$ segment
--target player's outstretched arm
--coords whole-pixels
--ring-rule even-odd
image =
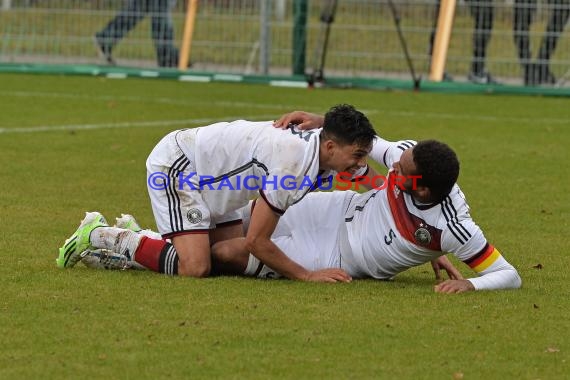
[[[264,200],[260,197],[253,211],[249,228],[246,237],[246,248],[257,258],[263,263],[287,278],[305,281],[330,282],[350,282],[351,278],[346,272],[341,269],[334,268],[317,271],[311,271],[306,269],[289,258],[272,242],[270,238],[278,222],[279,218]]]
[[[279,119],[274,122],[274,127],[283,129],[287,128],[289,124],[293,124],[297,125],[297,128],[301,130],[308,130],[322,127],[324,123],[324,117],[320,115],[315,114],[302,111],[293,111],[293,112],[282,115]]]
[[[479,276],[465,280],[447,280],[435,286],[434,291],[442,293],[458,293],[475,290],[489,290],[512,289],[520,288],[522,281],[516,269],[502,256],[498,250],[491,245],[487,245],[485,249],[477,257],[466,262]]]

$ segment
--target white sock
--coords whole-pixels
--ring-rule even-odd
[[[135,232],[128,230],[115,227],[98,227],[91,232],[90,241],[95,248],[106,249],[125,255],[130,260],[131,260],[143,236]]]
[[[246,268],[244,272],[244,275],[249,276],[255,276],[256,273],[259,272],[260,266],[264,265],[256,258],[256,257],[251,254],[249,254],[248,263]]]
[[[148,229],[144,229],[146,230],[141,230],[137,232],[138,234],[154,239],[158,240],[162,240],[162,236],[158,233]]]

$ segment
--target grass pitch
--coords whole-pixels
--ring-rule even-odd
[[[570,286],[568,282],[569,176],[570,108],[566,99],[331,90],[312,91],[231,84],[194,84],[155,80],[120,80],[46,76],[2,75],[0,81],[0,178],[2,183],[0,245],[0,378],[293,378],[564,379],[570,372]],[[59,270],[54,266],[58,247],[72,233],[85,211],[99,210],[111,220],[122,212],[131,212],[146,226],[155,226],[146,193],[144,160],[161,137],[174,129],[240,118],[271,119],[296,108],[322,113],[336,103],[350,103],[366,112],[384,138],[437,138],[450,144],[458,152],[462,165],[459,182],[470,203],[473,216],[488,238],[520,272],[524,287],[518,291],[480,292],[451,296],[435,294],[433,275],[428,265],[408,271],[391,282],[364,281],[335,285],[235,278],[190,279],[165,277],[153,273],[93,271],[79,265],[71,270]],[[469,268],[457,262],[464,275],[471,276]]]

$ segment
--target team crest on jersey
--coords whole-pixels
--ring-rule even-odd
[[[400,188],[398,186],[394,186],[393,189],[393,191],[395,198],[398,198],[401,192]]]
[[[414,236],[416,241],[421,245],[426,245],[430,243],[432,238],[430,233],[426,228],[420,227],[415,231]]]
[[[202,220],[202,214],[200,210],[193,208],[194,209],[190,209],[187,213],[187,218],[190,223],[195,224],[200,223]]]

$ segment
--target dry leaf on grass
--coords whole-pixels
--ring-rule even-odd
[[[550,353],[555,353],[560,351],[561,350],[555,347],[548,347],[545,351],[545,352]]]

